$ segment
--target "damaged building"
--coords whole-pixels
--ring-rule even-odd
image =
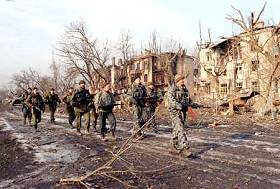
[[[214,99],[227,99],[231,96],[240,94],[241,95],[246,94],[250,95],[253,93],[265,95],[271,74],[273,71],[274,67],[273,63],[269,62],[265,56],[254,49],[254,47],[247,42],[249,38],[246,33],[241,33],[241,34],[224,39],[217,43],[205,43],[200,46],[199,60],[200,64],[200,72],[199,77],[195,84],[197,93],[204,97],[208,97]],[[279,48],[276,44],[272,37],[275,35],[275,29],[279,26],[266,26],[261,21],[255,29],[254,33],[256,37],[258,45],[263,46],[266,51],[272,54],[277,63],[278,59]],[[279,79],[274,78],[272,87],[275,92],[275,98],[278,98],[279,83]]]
[[[115,58],[112,58],[111,77],[111,83],[118,89],[124,89],[128,86],[134,81],[136,77],[140,77],[144,85],[148,83],[148,82],[152,82],[157,89],[165,91],[168,86],[168,73],[172,73],[174,75],[178,73],[186,77],[186,84],[189,89],[191,94],[193,94],[194,86],[194,75],[195,71],[194,58],[186,54],[185,50],[180,51],[179,53],[169,52],[165,52],[158,55],[147,50],[143,54],[135,57],[134,57],[127,61],[124,65],[121,58],[116,62]],[[168,68],[171,71],[167,71],[167,66]]]

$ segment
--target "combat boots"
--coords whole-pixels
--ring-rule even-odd
[[[170,147],[169,149],[169,153],[176,155],[180,154],[181,151],[173,147]]]
[[[190,150],[190,148],[184,148],[181,152],[181,154],[185,157],[189,158],[193,156],[193,154]]]

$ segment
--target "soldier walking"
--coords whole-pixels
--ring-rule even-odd
[[[92,122],[93,127],[95,130],[96,132],[97,130],[97,122],[98,118],[99,114],[98,116],[98,111],[94,102],[92,104],[91,102],[90,109],[91,107]],[[91,89],[89,91],[93,98],[94,100],[95,98],[95,96],[100,92],[98,88],[94,93],[92,86]]]
[[[189,93],[189,92],[185,84],[184,85],[184,80],[181,80],[179,84],[178,85],[179,90],[178,91],[178,99],[181,103],[182,105],[182,115],[185,129],[186,128],[190,127],[189,126],[188,119],[188,107],[189,107],[191,103],[191,99]]]
[[[99,114],[99,122],[101,130],[101,136],[103,141],[107,141],[106,137],[105,139],[106,127],[106,120],[108,120],[110,124],[110,130],[113,138],[115,138],[116,120],[113,111],[114,106],[116,105],[115,102],[113,95],[111,91],[111,86],[108,82],[107,84],[105,84],[101,92],[98,93],[95,98],[95,106],[97,107]]]
[[[31,110],[25,102],[29,95],[31,94],[32,90],[30,87],[19,97],[21,98],[19,98],[22,104],[22,109],[24,121],[24,125],[26,125],[26,119],[28,119],[30,125],[31,123],[31,119],[32,113],[31,115]]]
[[[43,110],[44,112],[44,102],[42,97],[38,91],[37,87],[34,87],[32,92],[28,97],[25,102],[29,107],[31,109],[32,115],[31,123],[34,127],[36,133],[37,132],[38,126],[38,124],[41,120],[41,115]]]
[[[133,129],[133,133],[137,135],[136,137],[140,137],[142,140],[143,136],[143,131],[142,133],[141,129],[145,123],[145,114],[144,110],[145,106],[145,98],[147,98],[147,92],[145,86],[142,85],[140,77],[137,77],[131,87],[128,91],[127,95],[128,95],[130,99],[128,100],[132,103],[133,107],[133,112],[134,118],[136,122],[134,125]]]
[[[48,106],[50,111],[50,122],[53,123],[55,122],[55,118],[54,115],[56,111],[58,105],[59,103],[60,105],[61,101],[58,96],[55,92],[55,89],[53,88],[51,88],[49,93],[45,96],[45,102]]]
[[[71,104],[71,100],[73,96],[74,92],[74,88],[72,87],[71,86],[68,90],[67,94],[63,96],[65,97],[62,98],[62,100],[66,105],[66,109],[68,116],[68,122],[71,127],[73,127],[73,123],[76,117],[75,113],[74,108]]]
[[[71,100],[71,103],[74,108],[75,113],[76,117],[76,121],[77,131],[78,135],[81,135],[81,130],[82,118],[84,115],[84,117],[86,121],[86,129],[85,133],[88,134],[89,134],[90,124],[90,104],[92,101],[92,95],[88,92],[90,91],[85,88],[85,81],[83,80],[82,79],[79,83],[79,89],[74,94]]]
[[[156,133],[158,132],[155,117],[155,113],[159,98],[158,95],[157,91],[154,87],[153,83],[152,82],[148,82],[147,85],[147,105],[146,110],[148,117],[148,119],[152,119],[150,125],[149,123],[149,127],[151,126],[154,132]]]
[[[171,152],[174,153],[182,153],[184,156],[188,157],[192,156],[192,154],[189,148],[189,146],[185,132],[183,131],[184,125],[183,117],[182,115],[182,111],[184,104],[182,103],[182,99],[180,95],[182,94],[182,90],[181,86],[184,81],[184,77],[180,75],[176,75],[175,78],[175,84],[170,85],[168,89],[167,96],[168,105],[168,109],[172,123],[173,127],[171,145],[172,143]]]

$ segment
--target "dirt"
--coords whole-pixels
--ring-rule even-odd
[[[147,131],[145,139],[136,143],[123,155],[123,159],[113,164],[112,169],[119,172],[111,173],[111,175],[137,188],[258,188],[280,188],[280,129],[278,120],[270,120],[269,117],[263,118],[256,117],[252,114],[238,115],[231,117],[226,117],[219,115],[214,115],[211,109],[194,109],[198,116],[197,120],[190,121],[190,127],[185,129],[192,149],[195,154],[195,158],[187,159],[181,156],[170,154],[168,150],[171,133],[170,121],[167,110],[162,107],[157,118],[159,134]],[[20,108],[10,108],[2,111],[0,115],[0,149],[5,158],[1,158],[1,169],[5,173],[0,175],[0,188],[83,188],[76,185],[59,185],[59,179],[83,175],[99,167],[112,158],[112,154],[131,134],[132,123],[131,114],[127,112],[117,113],[117,141],[110,139],[105,143],[100,140],[99,132],[92,130],[90,135],[77,136],[75,130],[70,128],[67,124],[67,116],[58,114],[56,124],[49,124],[48,115],[44,115],[43,119],[39,126],[39,133],[34,133],[32,127],[22,124]],[[97,176],[88,178],[87,183],[91,188],[126,188],[126,186],[115,180],[104,176]],[[133,174],[125,172],[127,167],[134,169]],[[215,127],[207,127],[215,121]]]
[[[35,163],[31,160],[33,159],[33,155],[24,151],[20,146],[20,144],[18,144],[17,139],[12,137],[10,133],[5,131],[0,132],[0,152],[1,156],[0,161],[0,170],[1,168],[0,180],[9,179],[11,179],[18,175],[32,171],[32,167]],[[3,127],[0,127],[1,131],[3,129]]]

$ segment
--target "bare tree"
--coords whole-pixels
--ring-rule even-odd
[[[57,49],[58,53],[57,53],[68,69],[68,73],[72,75],[73,74],[80,75],[84,79],[91,85],[93,86],[94,82],[98,82],[102,81],[107,82],[111,79],[107,76],[110,75],[110,68],[107,63],[109,58],[109,50],[107,42],[103,43],[96,38],[91,38],[87,31],[84,21],[77,21],[71,23],[66,29],[64,36],[62,36]]]
[[[261,78],[263,82],[264,82],[266,86],[264,91],[264,95],[266,100],[266,107],[263,113],[270,109],[271,109],[272,102],[275,91],[274,91],[273,87],[276,83],[280,77],[280,72],[279,68],[280,60],[279,51],[280,47],[279,42],[280,33],[279,30],[279,26],[270,26],[271,30],[267,37],[265,41],[260,40],[260,30],[265,28],[264,26],[260,26],[261,21],[261,17],[266,7],[266,2],[262,8],[259,12],[252,12],[246,20],[244,14],[238,9],[233,7],[232,7],[237,14],[237,16],[228,15],[226,18],[236,25],[242,29],[242,34],[238,36],[232,38],[238,38],[242,43],[247,44],[250,48],[256,55],[257,59],[261,58],[266,64],[261,71]]]
[[[152,53],[156,54],[160,54],[162,51],[161,46],[162,48],[161,44],[161,40],[158,33],[155,31],[154,30],[151,34],[150,38],[148,42],[148,48]]]
[[[122,30],[120,34],[119,41],[116,43],[115,48],[116,51],[118,55],[122,58],[123,62],[121,63],[125,64],[136,54],[134,50],[134,44],[132,40],[132,34],[130,30]]]
[[[38,87],[42,92],[46,92],[52,85],[51,80],[49,76],[43,76],[37,71],[31,68],[30,68],[26,70],[23,70],[20,72],[13,75],[12,79],[12,83],[16,86],[16,90],[25,90],[29,87]]]
[[[65,93],[71,86],[72,88],[75,83],[75,81],[76,75],[68,75],[72,73],[69,73],[63,69],[62,65],[55,62],[57,61],[53,60],[52,64],[50,65],[51,75],[51,83],[53,84],[53,88],[55,88],[55,90],[60,94],[62,94]]]

